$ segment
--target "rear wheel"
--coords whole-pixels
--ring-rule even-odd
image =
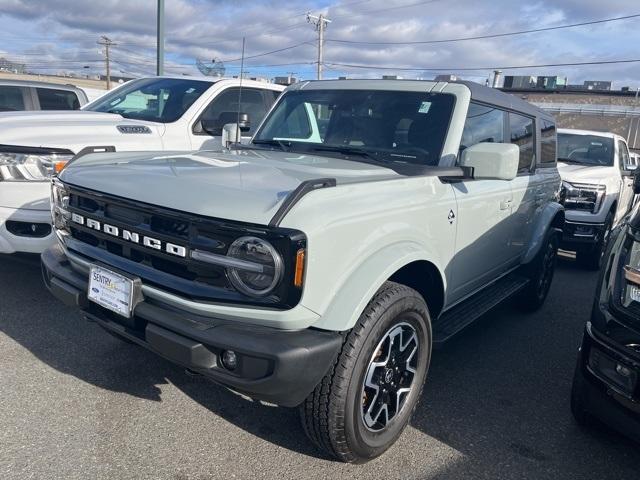
[[[309,438],[325,452],[345,462],[362,463],[380,455],[392,445],[404,430],[419,399],[430,362],[432,337],[429,314],[423,298],[414,289],[388,281],[372,299],[355,326],[346,336],[342,349],[333,367],[300,407],[302,424]]]
[[[558,235],[553,233],[548,236],[547,241],[543,246],[532,263],[526,266],[525,273],[530,279],[526,287],[522,290],[518,296],[518,303],[519,307],[526,311],[534,311],[540,308],[546,299],[554,276],[558,249]]]

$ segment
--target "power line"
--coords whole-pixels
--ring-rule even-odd
[[[475,67],[452,67],[444,68],[422,67],[393,67],[353,64],[331,62],[324,64],[330,66],[337,66],[349,68],[380,70],[413,71],[431,71],[435,72],[446,71],[481,71],[498,69],[503,70],[552,67],[569,66],[601,65],[612,64],[639,63],[640,59],[624,59],[622,60],[599,61],[564,63],[556,63],[532,65],[501,66]]]
[[[342,19],[370,15],[368,14],[383,12],[401,9],[413,7],[428,4],[437,2],[442,0],[425,0],[423,1],[417,2],[409,4],[393,6],[394,7],[388,7],[360,12],[358,12],[346,15],[342,15],[334,18],[337,20]]]
[[[300,47],[300,46],[312,44],[312,41],[306,41],[297,44],[285,47],[275,50],[249,56],[244,56],[244,60],[256,58],[282,52],[285,51]],[[221,60],[225,63],[231,63],[243,60],[241,58],[235,58],[237,59]]]
[[[340,39],[326,39],[327,42],[351,44],[382,45],[406,45],[429,44],[447,43],[472,40],[496,38],[548,31],[586,26],[630,19],[640,17],[640,14],[635,14],[624,16],[563,25],[510,32],[495,34],[491,34],[467,37],[461,37],[449,39],[429,40],[421,41],[389,42],[363,41]]]

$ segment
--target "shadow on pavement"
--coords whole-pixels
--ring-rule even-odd
[[[550,296],[544,307],[534,314],[522,314],[512,305],[502,305],[435,353],[423,398],[412,420],[412,427],[462,453],[463,460],[444,469],[439,476],[449,478],[561,478],[571,464],[577,477],[608,478],[610,461],[636,472],[640,457],[636,446],[606,429],[582,431],[572,421],[568,405],[573,367],[582,329],[590,310],[597,275],[578,268],[571,260],[563,259],[560,263]],[[294,409],[277,408],[252,401],[198,377],[189,377],[178,367],[139,347],[123,343],[109,336],[98,327],[83,320],[75,309],[65,307],[51,296],[42,284],[38,264],[33,258],[0,258],[0,278],[5,279],[0,306],[0,330],[27,349],[40,360],[59,371],[101,388],[153,401],[162,401],[159,386],[169,382],[205,408],[251,434],[290,450],[317,458],[324,458],[305,438]],[[382,457],[379,462],[391,461]]]
[[[319,453],[307,442],[299,422],[296,409],[278,408],[250,400],[200,377],[188,377],[182,368],[162,359],[140,347],[126,343],[106,333],[103,329],[83,319],[75,308],[65,307],[47,291],[41,279],[38,256],[0,256],[0,279],[11,279],[10,284],[3,280],[0,307],[0,330],[28,350],[40,360],[53,368],[97,387],[153,401],[161,401],[160,385],[170,382],[213,413],[257,436],[291,450],[316,457]]]

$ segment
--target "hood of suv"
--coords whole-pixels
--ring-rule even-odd
[[[81,111],[44,111],[4,112],[0,114],[0,144],[37,147],[64,148],[77,152],[88,145],[113,145],[119,150],[140,150],[142,147],[153,150],[161,149],[160,137],[164,131],[164,125],[156,123],[127,119],[117,114],[79,110]],[[117,127],[142,127],[147,127],[147,133],[123,133]]]
[[[572,183],[598,184],[605,185],[611,181],[616,179],[616,167],[610,166],[590,166],[575,164],[564,163],[559,161],[557,165],[562,180]]]
[[[335,178],[338,184],[344,184],[375,180],[398,178],[399,174],[390,169],[358,162],[326,157],[286,152],[243,150],[232,152],[209,152],[205,151],[190,153],[178,152],[93,154],[82,157],[68,165],[59,176],[64,183],[153,205],[210,217],[267,225],[288,194],[304,181],[321,178]]]

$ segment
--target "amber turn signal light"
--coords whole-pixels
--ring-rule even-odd
[[[54,170],[56,174],[61,172],[66,165],[68,163],[65,161],[58,161],[54,163]]]
[[[305,249],[298,249],[296,256],[295,270],[294,279],[294,285],[299,288],[301,288],[303,284],[304,273],[305,261]]]

